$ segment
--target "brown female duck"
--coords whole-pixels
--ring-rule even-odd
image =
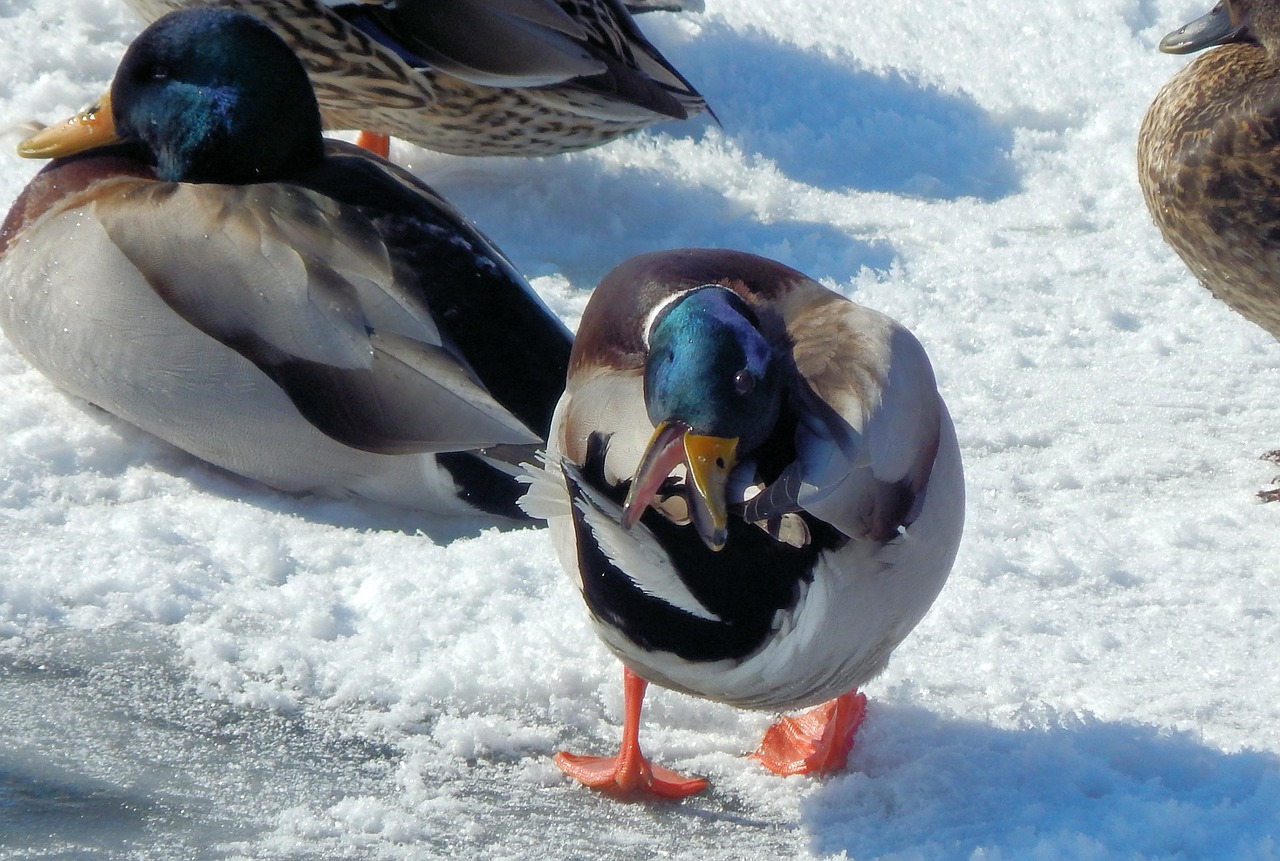
[[[232,0],[125,0],[149,22],[176,8],[223,5],[253,14],[271,26],[303,60],[318,97],[326,129],[361,129],[371,133],[360,142],[386,156],[387,134],[439,152],[461,155],[544,156],[592,147],[658,122],[691,117],[708,110],[702,97],[643,35],[630,13],[698,7],[692,0],[640,0],[626,4],[617,0]]]
[[[1214,47],[1177,73],[1156,96],[1141,125],[1138,148],[1139,179],[1146,203],[1165,240],[1213,294],[1248,319],[1280,338],[1280,0],[1222,0],[1206,15],[1165,36],[1159,48],[1166,53],[1186,53]],[[1261,494],[1271,501],[1280,500],[1280,489]]]

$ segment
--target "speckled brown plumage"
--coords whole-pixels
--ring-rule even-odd
[[[1161,89],[1145,115],[1138,139],[1139,180],[1148,209],[1166,241],[1213,294],[1242,315],[1280,339],[1280,33],[1280,0],[1223,0],[1205,16],[1166,36],[1160,49],[1174,54],[1217,46],[1182,69]],[[1258,493],[1267,502],[1280,501],[1280,488]]]
[[[605,73],[536,86],[504,86],[478,83],[410,62],[348,23],[318,0],[125,0],[149,22],[174,9],[197,5],[219,5],[237,8],[262,18],[284,37],[306,65],[317,94],[327,130],[367,130],[396,137],[432,150],[460,155],[543,156],[590,148],[661,121],[688,118],[708,110],[704,100],[641,35],[623,4],[614,0],[556,0],[557,5],[585,31],[584,51],[609,66]]]
[[[1223,302],[1280,338],[1280,66],[1269,51],[1253,41],[1217,46],[1178,72],[1158,94],[1145,116],[1138,139],[1139,179],[1147,205],[1163,236],[1191,270]]]

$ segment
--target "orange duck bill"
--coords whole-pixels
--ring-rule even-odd
[[[61,123],[44,129],[18,146],[18,154],[24,158],[47,159],[69,156],[88,150],[110,145],[122,141],[116,131],[110,96],[108,92],[94,105]]]
[[[693,523],[704,543],[714,552],[722,549],[727,539],[727,520],[726,487],[729,475],[736,463],[737,438],[724,438],[696,434],[682,421],[661,422],[652,435],[633,478],[624,507],[622,525],[628,529],[637,522],[675,466],[684,465],[688,474],[689,500]]]

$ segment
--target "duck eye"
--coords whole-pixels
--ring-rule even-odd
[[[161,64],[157,64],[151,68],[150,76],[153,80],[162,81],[167,80],[170,75],[170,71],[167,65]]]
[[[736,392],[740,395],[747,395],[754,389],[757,381],[756,376],[748,370],[741,370],[734,375],[734,385]]]

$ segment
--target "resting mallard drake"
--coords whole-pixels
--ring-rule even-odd
[[[127,50],[110,91],[95,113],[47,130],[21,147],[27,156],[60,156],[35,177],[13,206],[0,232],[0,327],[30,363],[61,387],[207,461],[286,491],[358,496],[445,513],[486,513],[519,518],[517,466],[539,448],[565,377],[571,337],[495,247],[446,202],[414,177],[360,148],[322,139],[319,114],[304,71],[286,45],[259,20],[235,11],[201,9],[174,13],[148,28]]]
[[[1143,119],[1138,144],[1139,178],[1146,204],[1162,235],[1196,277],[1218,298],[1242,315],[1280,339],[1280,143],[1280,0],[1228,0],[1216,4],[1208,14],[1167,35],[1159,45],[1162,52],[1180,54],[1214,48],[1179,71],[1159,92]],[[1263,499],[1280,500],[1280,490],[1263,491]]]
[[[125,0],[148,21],[177,8],[204,5],[231,7],[259,16],[285,39],[306,65],[320,102],[326,128],[363,130],[397,137],[426,148],[457,155],[546,156],[592,147],[661,121],[689,118],[708,109],[702,97],[646,39],[620,0],[260,0]],[[386,156],[386,139],[369,135],[360,141]],[[688,5],[647,1],[636,4],[637,11]]]
[[[647,682],[740,707],[780,711],[819,706],[771,727],[754,757],[782,775],[843,768],[866,703],[857,689],[883,669],[891,653],[928,611],[952,569],[964,522],[964,486],[958,441],[922,346],[905,328],[772,260],[728,250],[679,250],[634,257],[607,275],[589,300],[576,337],[566,390],[557,407],[543,471],[534,471],[525,509],[549,521],[558,556],[581,592],[598,636],[624,664],[625,719],[619,757],[557,756],[561,770],[589,785],[622,793],[681,798],[707,785],[646,762],[638,746],[638,721]]]

